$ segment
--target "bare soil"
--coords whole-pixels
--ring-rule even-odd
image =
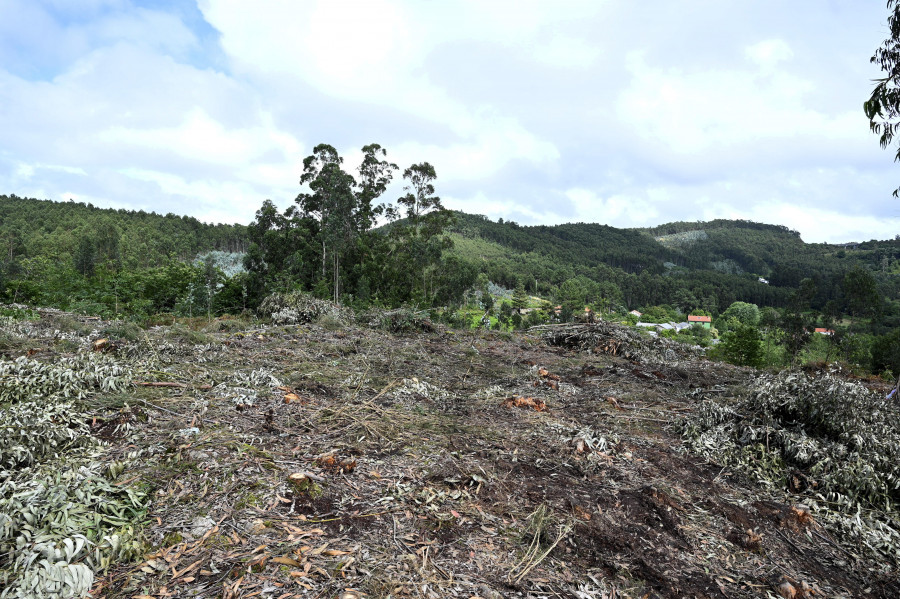
[[[349,588],[369,597],[741,598],[778,596],[779,586],[788,581],[799,597],[900,597],[896,569],[869,562],[809,518],[800,518],[791,490],[768,487],[685,452],[671,422],[692,411],[702,397],[739,397],[753,372],[703,360],[650,363],[548,346],[534,335],[435,330],[399,334],[348,325],[335,331],[311,324],[209,334],[216,351],[179,354],[152,382],[178,382],[180,386],[137,385],[128,397],[137,437],[116,438],[117,411],[101,413],[91,429],[117,454],[128,444],[159,445],[158,455],[121,474],[119,484],[143,485],[154,497],[144,530],[148,551],[142,563],[122,563],[96,582],[94,597],[336,597]],[[258,369],[268,370],[280,384],[259,384],[256,400],[243,404],[223,382]],[[506,400],[517,397],[540,399],[531,406]],[[165,328],[150,332],[154,343],[165,338]],[[98,405],[111,406],[111,398],[98,398]]]

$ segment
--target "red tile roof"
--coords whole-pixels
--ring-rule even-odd
[[[711,322],[711,317],[707,316],[697,316],[691,315],[689,316],[688,317],[688,322]]]

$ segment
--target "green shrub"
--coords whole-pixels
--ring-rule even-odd
[[[109,337],[131,341],[135,341],[143,337],[144,333],[143,329],[135,323],[127,321],[117,321],[102,329],[101,334]]]
[[[738,325],[735,329],[725,333],[719,349],[724,360],[735,365],[758,367],[762,365],[763,351],[760,332],[756,327],[747,325]]]

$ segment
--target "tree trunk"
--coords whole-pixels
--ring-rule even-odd
[[[336,251],[334,254],[334,302],[339,304],[339,257]]]

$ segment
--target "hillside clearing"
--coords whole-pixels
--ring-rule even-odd
[[[371,597],[775,597],[780,585],[790,584],[799,597],[899,597],[896,547],[892,560],[837,535],[803,504],[806,496],[687,452],[674,425],[711,399],[726,405],[742,400],[754,383],[755,371],[670,354],[618,356],[549,345],[536,334],[408,330],[396,332],[341,322],[280,326],[214,321],[203,331],[157,326],[134,341],[110,339],[100,361],[118,366],[132,378],[126,388],[94,386],[76,403],[81,426],[93,439],[91,463],[115,465],[102,474],[111,490],[132,490],[140,549],[94,568],[93,597],[336,597],[347,588]],[[6,322],[5,362],[22,355],[46,365],[90,353],[109,322],[77,322],[69,315],[48,312],[37,323]],[[1,595],[15,598],[18,571],[4,553],[0,566],[10,585]],[[57,451],[36,460],[56,469],[70,457]],[[0,529],[4,550],[23,535],[12,526]],[[95,540],[88,535],[87,551],[71,555],[70,563],[82,563]],[[58,398],[42,389],[40,399],[49,405]],[[3,409],[36,399],[15,397]],[[13,481],[15,469],[0,475]]]

